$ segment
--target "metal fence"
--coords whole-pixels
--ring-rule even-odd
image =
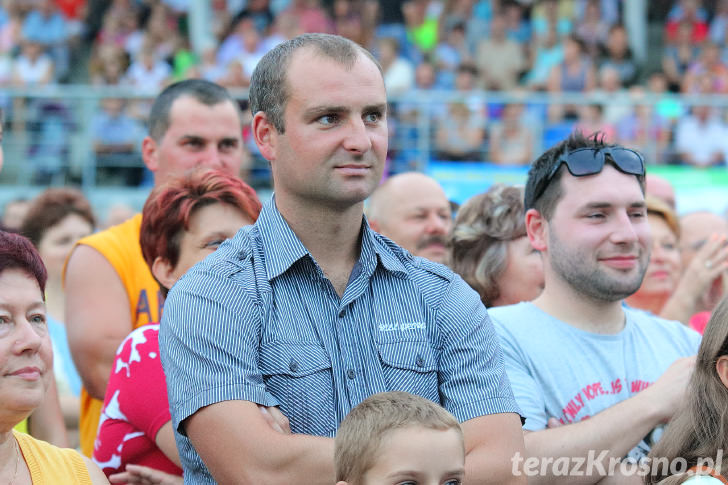
[[[533,156],[565,137],[575,127],[589,129],[600,126],[598,118],[621,113],[619,118],[603,125],[615,131],[616,140],[643,151],[650,164],[680,163],[680,155],[674,145],[676,126],[689,112],[691,106],[704,105],[712,107],[719,120],[724,123],[728,105],[728,96],[697,96],[653,95],[642,92],[632,92],[552,95],[543,93],[511,92],[493,92],[413,91],[404,95],[390,98],[390,170],[396,172],[407,170],[426,170],[432,160],[463,160],[493,162],[495,136],[502,133],[509,120],[510,106],[517,106],[517,123],[529,133],[530,152]],[[35,89],[5,89],[0,95],[0,105],[5,111],[4,132],[5,165],[0,177],[0,196],[50,185],[79,184],[88,194],[111,189],[146,193],[153,180],[141,161],[141,141],[146,133],[145,121],[153,98],[157,93],[146,93],[127,88],[77,85],[60,85]],[[253,140],[245,139],[250,161],[249,180],[257,189],[270,189],[270,181],[267,163],[258,155]],[[460,136],[469,128],[481,129],[481,135],[460,153],[447,144]],[[247,91],[232,91],[233,96],[246,108]],[[624,136],[631,131],[635,137]]]

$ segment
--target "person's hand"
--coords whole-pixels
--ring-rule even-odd
[[[183,478],[179,476],[169,474],[149,467],[139,465],[127,464],[126,471],[119,473],[110,475],[109,478],[110,483],[115,484],[125,483],[131,485],[183,485]]]
[[[705,295],[714,281],[728,270],[728,248],[725,236],[719,236],[714,234],[710,236],[703,246],[698,250],[688,266],[685,270],[681,279],[681,283],[685,283],[680,289],[680,291],[692,291],[693,295],[698,299]]]
[[[661,421],[665,422],[669,421],[680,406],[686,395],[687,386],[694,370],[696,358],[695,356],[691,356],[678,359],[662,374],[659,379],[641,393],[646,398],[650,400],[651,405],[658,406],[658,411]]]
[[[291,434],[290,426],[288,418],[276,407],[269,407],[258,405],[258,407],[267,423],[276,431],[283,434]]]

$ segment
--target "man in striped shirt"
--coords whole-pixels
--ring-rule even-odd
[[[446,267],[411,255],[370,229],[363,215],[363,203],[380,181],[387,149],[386,94],[380,68],[370,53],[345,38],[322,34],[307,34],[277,46],[260,61],[252,77],[250,93],[254,136],[262,155],[270,161],[276,194],[264,207],[256,225],[245,228],[177,282],[166,301],[160,336],[160,350],[167,380],[172,417],[187,483],[333,483],[333,437],[341,420],[357,404],[373,393],[390,390],[409,391],[440,403],[463,423],[466,447],[466,473],[471,483],[525,483],[525,478],[512,476],[511,457],[524,451],[521,424],[491,322],[476,293]],[[291,435],[274,431],[256,405],[277,406],[290,422]]]

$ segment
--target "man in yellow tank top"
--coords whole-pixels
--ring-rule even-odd
[[[150,322],[160,322],[163,303],[159,288],[142,256],[139,241],[141,213],[126,222],[80,240],[69,258],[65,273],[66,303],[66,322],[70,349],[83,383],[81,399],[80,432],[81,448],[84,455],[91,456],[106,387],[117,347],[133,329]],[[150,114],[149,133],[142,142],[142,157],[145,164],[154,174],[155,186],[162,184],[172,177],[198,167],[218,168],[234,175],[239,175],[243,160],[242,126],[238,106],[225,89],[213,83],[199,80],[187,80],[169,86],[156,98]]]

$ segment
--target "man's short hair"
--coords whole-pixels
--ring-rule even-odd
[[[563,194],[560,181],[563,174],[567,169],[564,165],[559,168],[549,181],[548,177],[554,166],[561,163],[560,159],[563,154],[581,148],[612,148],[619,145],[605,143],[603,132],[597,132],[587,137],[579,131],[575,131],[565,140],[559,143],[545,152],[531,165],[528,175],[525,192],[525,201],[524,206],[526,211],[532,208],[537,210],[546,220],[550,220],[557,204]],[[645,175],[635,175],[643,194],[645,193]],[[604,162],[614,165],[613,161],[607,156]]]
[[[189,79],[172,84],[163,90],[156,98],[151,109],[149,117],[149,136],[158,142],[163,138],[170,125],[170,113],[172,106],[177,99],[184,96],[190,97],[207,106],[212,106],[229,101],[239,113],[238,105],[225,88],[212,82],[198,79]]]
[[[523,187],[495,184],[487,192],[479,194],[467,200],[457,213],[450,241],[451,253],[451,268],[457,273],[474,289],[478,292],[485,306],[490,307],[500,295],[497,278],[505,271],[508,259],[507,252],[508,242],[526,235],[523,205]]]
[[[349,69],[353,67],[361,54],[371,60],[378,68],[382,72],[381,66],[371,53],[351,40],[336,35],[317,33],[307,33],[279,44],[265,54],[256,66],[251,77],[249,93],[250,105],[252,114],[262,111],[273,126],[281,134],[285,132],[284,115],[285,107],[289,96],[286,73],[292,58],[296,51],[305,47],[313,48],[315,52],[333,60]]]
[[[451,429],[456,430],[462,439],[462,429],[455,417],[439,405],[420,396],[398,391],[391,391],[372,395],[354,408],[341,423],[335,439],[335,461],[336,481],[346,481],[352,484],[360,484],[365,473],[374,466],[382,440],[389,432],[408,427],[422,427],[435,430],[447,431]]]

